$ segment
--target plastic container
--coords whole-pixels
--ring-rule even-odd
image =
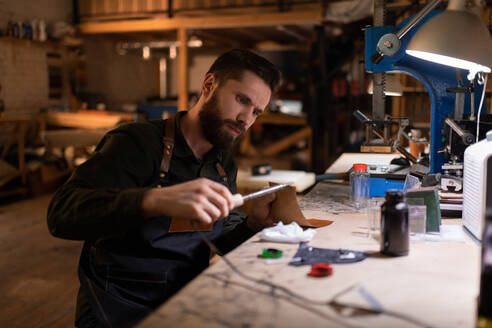
[[[381,177],[376,177],[373,175],[371,175],[370,180],[370,193],[369,198],[378,197],[385,197],[385,191],[390,190],[396,189],[397,190],[403,190],[405,181],[401,180],[390,179]]]
[[[379,241],[380,235],[381,210],[381,207],[385,201],[385,197],[375,197],[369,199],[368,204],[367,212],[368,216],[368,236],[378,241]]]
[[[386,200],[381,209],[381,226],[380,249],[382,254],[393,256],[404,256],[409,254],[409,216],[407,203],[403,192],[399,190],[390,190],[386,192]]]
[[[349,174],[350,182],[352,193],[352,198],[353,204],[357,209],[366,208],[369,197],[370,185],[370,175],[367,171],[367,165],[365,164],[358,163],[353,165],[353,171]]]

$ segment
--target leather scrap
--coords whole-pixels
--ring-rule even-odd
[[[304,227],[317,228],[329,225],[334,222],[329,220],[315,219],[312,218],[306,219],[299,207],[296,195],[296,187],[290,186],[276,192],[276,199],[272,204],[269,217],[275,222],[281,221],[285,224],[288,224],[292,222],[297,222],[300,226]],[[275,183],[270,183],[270,186],[278,185]]]

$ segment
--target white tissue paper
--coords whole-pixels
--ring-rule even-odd
[[[304,230],[295,222],[285,225],[281,222],[277,222],[279,223],[275,226],[263,229],[260,235],[261,239],[267,241],[293,243],[305,242],[309,241],[313,238],[316,233],[315,230],[310,228],[306,230]]]

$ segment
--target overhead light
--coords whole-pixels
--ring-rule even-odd
[[[148,46],[144,46],[142,49],[142,56],[144,60],[148,60],[150,57],[150,47]]]
[[[198,48],[203,46],[203,44],[202,40],[195,36],[191,36],[187,43],[188,47],[193,48]]]
[[[472,77],[478,72],[490,73],[492,66],[492,41],[488,30],[481,20],[479,16],[465,9],[465,1],[461,0],[450,0],[448,7],[445,11],[429,19],[414,35],[407,46],[406,53],[413,56],[429,61],[458,68],[469,70]]]
[[[403,94],[403,88],[400,80],[398,76],[393,74],[385,74],[385,83],[384,94],[387,96],[402,96]],[[369,84],[367,92],[370,94],[373,94],[374,84],[372,78]]]
[[[177,49],[176,45],[171,45],[169,48],[169,56],[171,59],[175,59],[177,56]]]

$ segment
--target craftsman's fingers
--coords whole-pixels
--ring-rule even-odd
[[[211,219],[212,222],[222,217],[221,213],[222,214],[220,209],[215,205],[211,199],[211,195],[206,195],[198,194],[193,197],[195,209],[199,209],[205,211]]]
[[[194,219],[191,220],[193,221],[197,221],[202,223],[209,224],[213,222],[213,220],[211,216],[203,209],[199,207],[198,207],[196,208],[195,209],[195,213],[196,215]]]
[[[206,196],[208,201],[219,210],[219,217],[216,219],[226,217],[229,213],[230,206],[228,200],[221,193],[217,192],[211,188],[208,192]]]
[[[214,181],[207,179],[202,178],[198,180],[200,184],[197,190],[198,193],[203,195],[207,197],[208,201],[215,205],[219,209],[220,213],[219,218],[227,216],[231,207],[232,199],[232,195],[228,189],[224,186]]]
[[[209,181],[209,185],[214,191],[220,195],[226,200],[228,209],[231,210],[233,209],[234,205],[233,197],[229,189],[223,185],[219,183],[214,181],[208,180]]]
[[[268,194],[260,198],[254,200],[254,204],[249,217],[247,223],[250,229],[254,231],[258,231],[266,227],[274,226],[274,222],[270,216],[271,204],[275,201],[276,197],[275,193],[271,193],[273,194]]]
[[[145,193],[142,202],[141,207],[145,217],[155,217],[161,215],[166,215],[172,217],[185,217],[191,219],[197,219],[204,223],[210,223],[223,217],[227,216],[232,205],[232,196],[229,190],[221,184],[205,178],[200,178],[191,181],[167,187],[152,189]]]
[[[272,194],[268,194],[254,200],[255,204],[255,207],[262,207],[269,208],[271,205],[276,199],[276,194],[274,193],[270,193]]]

